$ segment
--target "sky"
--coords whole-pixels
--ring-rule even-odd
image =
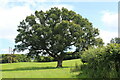
[[[94,27],[99,29],[100,33],[99,38],[100,36],[103,40],[105,44],[109,43],[112,37],[113,38],[118,37],[118,1],[116,0],[105,0],[107,1],[100,0],[102,1],[96,0],[98,1],[92,0],[72,0],[56,0],[56,2],[52,0],[49,1],[49,2],[45,0],[29,0],[31,1],[23,0],[0,0],[0,54],[8,54],[9,52],[9,47],[14,48],[15,42],[14,40],[16,36],[18,33],[17,31],[17,27],[22,20],[26,18],[24,17],[31,15],[32,13],[33,15],[36,10],[41,10],[45,11],[51,8],[52,7],[56,7],[60,8],[64,7],[68,9],[68,10],[72,10],[76,12],[76,13],[81,15],[82,17],[87,18],[91,23],[92,21],[93,27]]]

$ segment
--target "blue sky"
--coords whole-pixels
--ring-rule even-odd
[[[94,24],[92,25],[100,30],[100,36],[104,41],[106,43],[108,42],[113,38],[118,36],[118,17],[118,4],[117,0],[116,2],[83,2],[79,1],[75,2],[71,1],[72,2],[66,1],[67,2],[62,1],[62,2],[58,0],[57,2],[38,2],[35,0],[31,1],[33,2],[28,2],[23,0],[14,2],[10,2],[9,0],[2,0],[2,2],[0,2],[0,22],[1,20],[0,27],[0,53],[8,53],[9,47],[15,48],[14,47],[14,39],[17,34],[17,25],[19,25],[19,22],[23,20],[26,16],[31,14],[34,13],[35,10],[41,10],[45,11],[51,8],[52,7],[56,7],[60,8],[64,7],[74,11],[79,14],[85,18],[90,19],[88,20]]]

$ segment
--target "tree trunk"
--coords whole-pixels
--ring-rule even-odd
[[[57,68],[60,67],[62,67],[62,61],[64,60],[58,60],[57,64]]]

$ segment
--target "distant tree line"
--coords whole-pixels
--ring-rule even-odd
[[[30,62],[31,60],[32,59],[26,56],[28,55],[22,54],[2,54],[1,56],[0,63],[11,63],[24,62]]]
[[[31,58],[32,57],[29,57],[25,54],[1,54],[0,59],[0,63],[11,63],[24,62],[32,62],[30,61],[38,62],[48,62],[57,61],[57,60],[50,56],[36,56],[35,58],[35,56]],[[80,58],[80,54],[69,55],[73,53],[71,52],[67,52],[68,55],[65,56],[64,60],[76,59]]]
[[[50,56],[36,56],[34,60],[36,62],[47,62],[58,61],[56,59]],[[65,56],[64,60],[67,60],[76,59],[80,58],[80,54],[76,52],[76,54],[72,55],[70,55],[74,52],[68,52],[65,54],[69,54]]]

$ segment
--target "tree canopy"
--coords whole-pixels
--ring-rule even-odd
[[[20,23],[17,30],[18,32],[18,34],[15,39],[16,45],[15,44],[16,50],[20,51],[29,50],[28,56],[29,55],[34,55],[45,54],[49,55],[54,58],[58,60],[58,64],[57,67],[62,67],[62,60],[63,60],[65,55],[67,54],[64,52],[71,48],[71,46],[75,46],[76,47],[76,51],[81,51],[86,49],[91,46],[96,46],[102,44],[103,44],[102,39],[96,37],[99,35],[99,31],[98,29],[93,27],[92,23],[88,21],[88,19],[82,17],[82,16],[71,10],[69,10],[63,7],[62,9],[57,9],[59,8],[55,7],[43,12],[45,11],[35,11],[35,14],[30,14],[32,15],[28,16],[22,21]]]

